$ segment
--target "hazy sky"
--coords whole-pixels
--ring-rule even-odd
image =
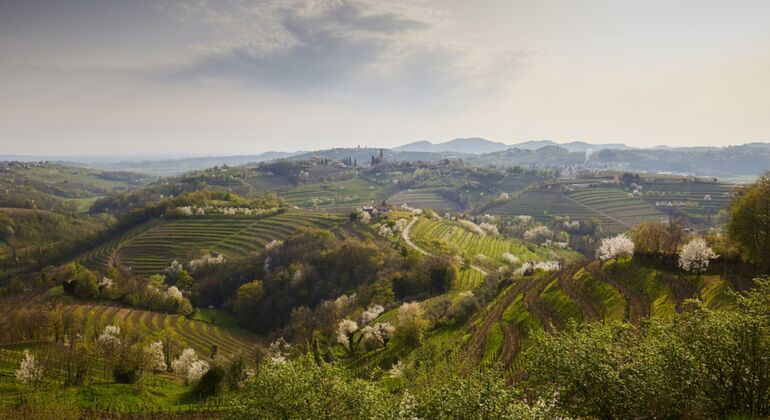
[[[640,146],[724,145],[770,140],[770,0],[723,0],[505,0],[345,1],[341,0],[221,1],[101,0],[0,0],[0,154],[215,153],[256,153],[269,150],[303,150],[357,145],[394,146],[416,140],[443,141],[458,137],[479,136],[508,143],[539,139],[560,141],[619,142]]]

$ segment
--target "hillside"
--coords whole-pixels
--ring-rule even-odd
[[[215,252],[223,255],[227,258],[242,256],[262,250],[266,244],[273,240],[281,240],[305,227],[330,228],[344,220],[344,216],[324,213],[291,211],[251,216],[226,216],[222,215],[194,216],[178,219],[153,221],[137,227],[122,236],[89,251],[76,259],[88,267],[103,269],[116,265],[130,267],[137,275],[149,275],[161,273],[173,260],[184,261],[199,257],[204,252]]]
[[[644,221],[660,221],[666,219],[665,215],[643,199],[636,197],[629,197],[628,193],[618,188],[598,187],[583,188],[570,191],[555,185],[528,190],[523,194],[486,210],[488,214],[506,216],[529,215],[540,221],[547,221],[556,216],[566,217],[584,223],[595,219],[601,222],[603,228],[609,232],[626,230]]]

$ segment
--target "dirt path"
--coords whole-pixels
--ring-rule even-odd
[[[413,217],[409,224],[403,229],[402,233],[402,237],[407,244],[409,246],[426,256],[431,256],[434,255],[421,248],[411,240],[409,236],[409,232],[411,228],[417,221],[417,217]],[[482,268],[476,265],[471,264],[470,268],[484,275],[488,275],[488,272]]]

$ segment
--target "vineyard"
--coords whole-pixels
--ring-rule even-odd
[[[377,199],[377,195],[382,186],[372,183],[360,178],[352,178],[342,181],[306,184],[278,194],[291,205],[311,209],[321,209],[327,211],[348,211],[364,205],[370,205]]]
[[[420,218],[410,230],[411,239],[422,248],[432,253],[447,255],[464,255],[472,259],[475,263],[483,266],[495,268],[506,264],[502,254],[509,253],[514,255],[521,261],[541,261],[553,259],[555,254],[567,260],[573,260],[580,257],[576,254],[569,251],[551,249],[527,244],[517,239],[507,237],[487,235],[481,236],[466,229],[459,224],[449,221],[437,221]],[[483,256],[484,260],[479,260],[479,255]]]
[[[552,216],[568,216],[573,220],[584,222],[594,219],[599,220],[606,231],[621,231],[626,230],[643,221],[659,221],[665,219],[665,215],[640,198],[629,197],[627,193],[619,189],[605,188],[591,188],[565,194],[556,187],[544,187],[526,192],[520,196],[487,210],[489,214],[505,216],[529,215],[540,221],[547,222]]]
[[[435,210],[458,211],[461,207],[457,204],[444,197],[441,193],[434,189],[424,188],[410,189],[397,193],[389,199],[390,203],[397,205],[401,205],[405,204],[414,208],[430,208]]]
[[[569,269],[560,272],[544,273],[514,281],[486,308],[478,314],[474,322],[477,327],[471,339],[468,354],[484,363],[501,363],[513,376],[518,370],[519,356],[526,346],[533,332],[544,329],[549,330],[564,328],[569,322],[625,320],[638,322],[644,317],[653,316],[667,318],[679,310],[684,300],[693,295],[700,298],[711,309],[731,309],[735,304],[729,283],[718,275],[677,277],[628,260],[606,263],[602,266],[595,263],[576,272]],[[685,292],[681,289],[684,283],[691,288]]]
[[[343,221],[344,216],[325,213],[291,211],[277,214],[259,216],[227,216],[219,215],[193,216],[177,219],[153,222],[135,228],[124,235],[90,251],[77,260],[92,268],[104,268],[117,264],[131,267],[133,272],[139,275],[149,275],[159,273],[174,260],[182,261],[197,257],[202,250],[217,252],[229,257],[235,257],[262,250],[265,244],[275,239],[282,239],[295,233],[302,227],[329,228]]]
[[[72,312],[78,319],[82,319],[85,324],[94,331],[101,331],[105,325],[116,325],[140,331],[145,335],[152,336],[160,334],[163,330],[173,330],[186,347],[191,347],[199,354],[207,356],[211,354],[212,345],[216,345],[221,356],[227,359],[240,354],[248,355],[259,341],[256,335],[239,329],[222,327],[206,322],[188,319],[180,315],[148,311],[116,306],[75,304],[67,306],[67,310]]]
[[[628,226],[633,226],[646,221],[664,221],[667,217],[657,210],[651,205],[640,198],[633,197],[629,197],[627,193],[619,189],[611,188],[590,188],[585,190],[569,193],[568,197],[573,199],[584,205],[589,207],[601,215],[622,223]]]
[[[652,205],[662,209],[673,208],[681,208],[687,213],[702,215],[714,214],[727,207],[733,197],[735,185],[712,182],[691,182],[657,180],[643,182],[644,194],[644,199]]]

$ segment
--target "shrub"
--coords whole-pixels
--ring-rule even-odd
[[[201,397],[207,397],[219,394],[223,390],[225,381],[225,372],[223,368],[219,366],[215,366],[208,370],[199,380],[195,388],[195,392]]]

